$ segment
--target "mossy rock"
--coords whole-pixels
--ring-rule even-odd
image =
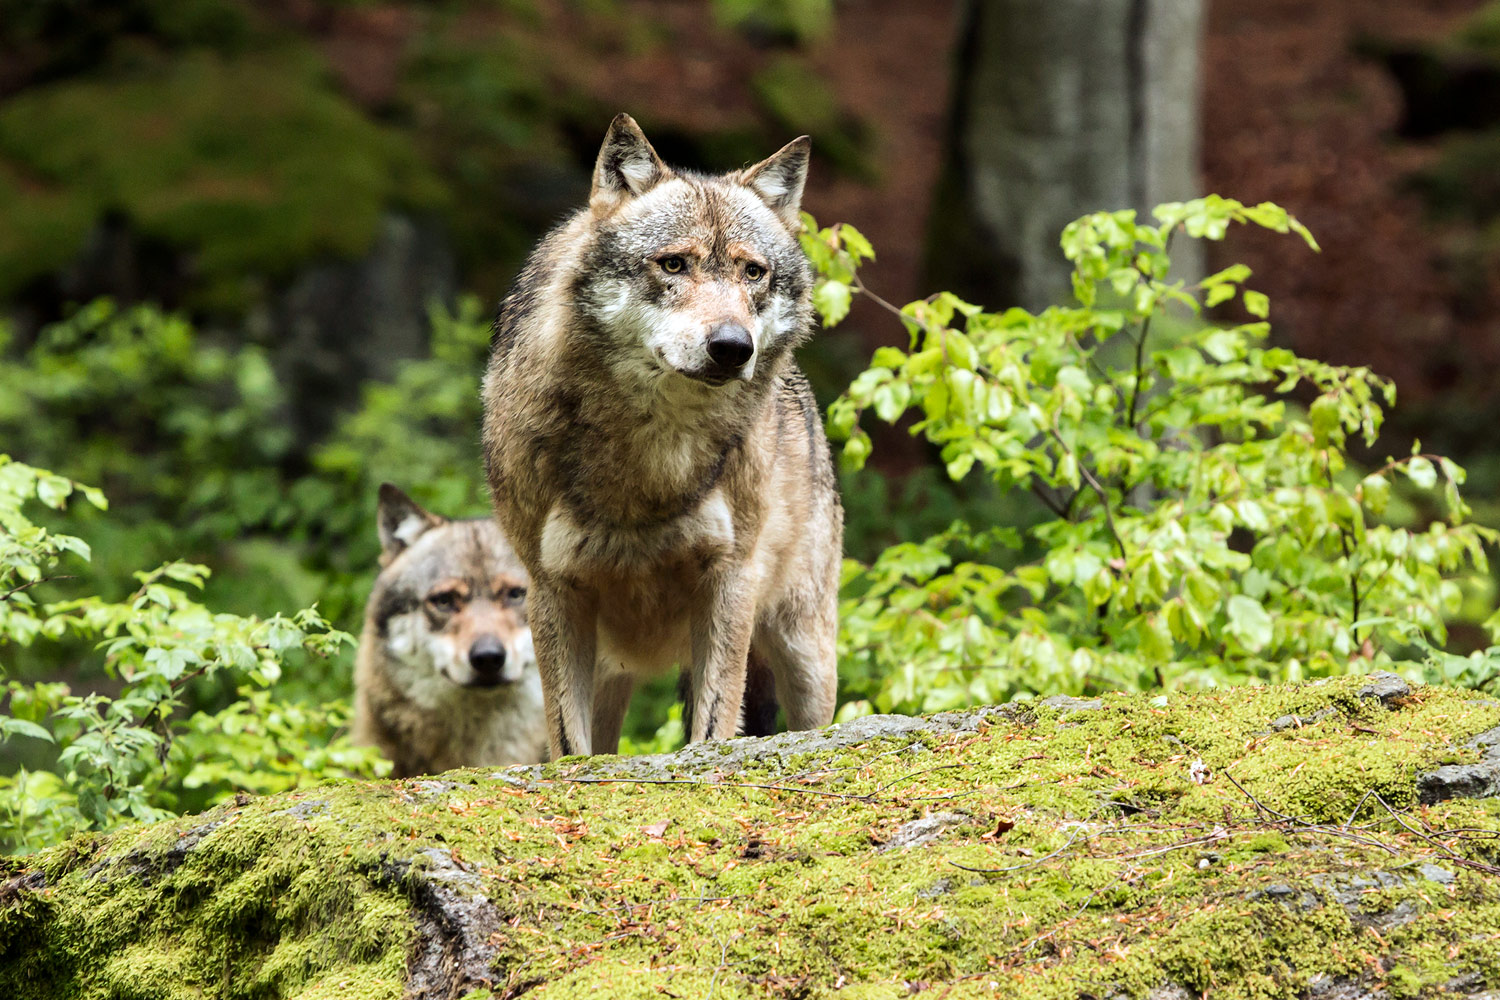
[[[639,997],[934,998],[1455,996],[1500,989],[1500,799],[1444,796],[1493,794],[1500,769],[1500,702],[1384,676],[1288,687],[1022,704],[916,719],[880,716],[817,732],[702,745],[659,757],[568,759],[545,767],[459,771],[429,780],[343,784],[224,804],[209,813],[74,842],[11,863],[0,892],[0,995],[11,997]]]

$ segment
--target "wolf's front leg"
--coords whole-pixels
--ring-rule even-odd
[[[688,738],[691,742],[736,736],[740,723],[750,643],[754,619],[753,589],[743,572],[722,572],[712,576],[702,590],[702,600],[694,612],[691,629],[693,667],[691,691],[686,701]]]
[[[592,752],[591,724],[594,683],[597,613],[597,595],[561,580],[534,580],[527,596],[527,610],[542,687],[547,718],[549,747],[552,758]]]

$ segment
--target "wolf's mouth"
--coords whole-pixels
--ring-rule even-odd
[[[512,686],[517,680],[499,676],[476,676],[458,686],[460,687],[484,690]]]
[[[681,369],[675,369],[681,374],[692,380],[714,387],[721,387],[730,383],[744,380],[744,376],[737,372],[727,373],[721,370],[703,369],[692,371]]]

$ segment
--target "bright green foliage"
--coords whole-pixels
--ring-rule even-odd
[[[953,480],[980,471],[1002,489],[1030,491],[1052,516],[1029,529],[952,527],[941,535],[892,547],[868,566],[847,566],[841,663],[846,687],[868,700],[845,710],[932,710],[1023,695],[1288,680],[1339,674],[1397,662],[1412,642],[1444,643],[1446,618],[1460,603],[1462,574],[1482,571],[1496,532],[1466,522],[1459,466],[1419,449],[1363,474],[1349,459],[1352,441],[1372,447],[1395,388],[1366,369],[1325,365],[1267,345],[1269,300],[1244,285],[1250,270],[1236,265],[1189,285],[1171,276],[1168,246],[1175,233],[1219,240],[1232,222],[1296,233],[1316,250],[1312,236],[1282,209],[1212,197],[1158,208],[1151,226],[1129,211],[1089,215],[1066,228],[1061,248],[1074,265],[1075,306],[990,313],[944,292],[900,310],[911,337],[909,350],[884,347],[828,412],[847,467],[861,467],[872,445],[859,421],[868,412],[888,423],[912,417],[911,431],[935,445]],[[820,230],[811,223],[802,240],[822,276],[814,299],[829,326],[843,317],[859,284],[854,270],[873,253],[864,238],[844,225]],[[1413,493],[1440,495],[1449,519],[1417,529],[1385,520],[1397,484]],[[1202,309],[1237,300],[1253,321],[1227,327],[1202,319]],[[1465,661],[1492,676],[1492,658]]]
[[[283,706],[272,703],[264,690],[279,678],[285,660],[302,653],[324,658],[352,639],[330,628],[314,609],[262,619],[215,613],[189,598],[184,588],[201,586],[209,571],[203,566],[176,562],[136,575],[139,587],[121,602],[94,596],[42,604],[33,597],[34,587],[59,580],[55,571],[65,554],[87,559],[90,549],[78,538],[52,532],[32,520],[26,506],[34,501],[61,510],[76,492],[101,509],[105,501],[99,492],[0,455],[0,655],[7,659],[14,648],[78,637],[94,645],[119,693],[74,695],[63,683],[8,683],[9,713],[0,717],[0,735],[56,744],[57,754],[43,768],[0,778],[0,845],[9,850],[34,849],[82,828],[106,829],[128,819],[157,820],[185,805],[204,806],[242,789],[275,792],[306,780],[350,773],[373,774],[372,756],[331,738],[347,715],[342,706]],[[219,712],[180,717],[188,684],[221,676],[236,678],[244,699]]]

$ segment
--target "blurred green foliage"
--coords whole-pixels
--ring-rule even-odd
[[[357,256],[370,245],[381,213],[392,206],[433,212],[443,206],[448,193],[406,138],[366,117],[325,83],[321,63],[305,46],[292,45],[236,57],[197,51],[119,79],[80,78],[22,92],[0,104],[0,217],[0,297],[70,262],[94,223],[109,211],[125,211],[143,238],[193,250],[199,286],[189,300],[198,307],[229,311],[245,306],[257,280],[283,279],[297,263],[320,255]]]

